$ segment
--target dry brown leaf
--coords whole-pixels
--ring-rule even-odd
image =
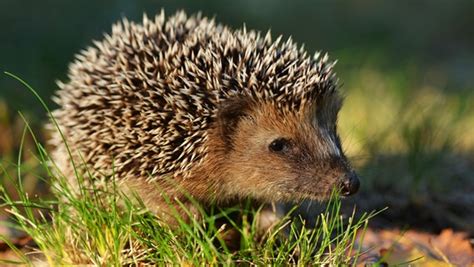
[[[362,266],[367,263],[384,262],[390,265],[403,264],[411,264],[415,266],[474,266],[474,251],[465,233],[456,233],[449,229],[444,229],[440,235],[436,235],[413,231],[402,232],[399,230],[384,230],[376,231],[368,229],[361,245],[362,251],[369,251],[358,260],[358,265]]]

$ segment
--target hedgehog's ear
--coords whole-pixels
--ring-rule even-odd
[[[226,145],[228,144],[230,149],[232,146],[232,136],[236,129],[240,120],[247,114],[249,110],[251,105],[249,101],[239,97],[235,97],[227,100],[220,104],[217,115],[217,125],[219,129],[220,134]]]

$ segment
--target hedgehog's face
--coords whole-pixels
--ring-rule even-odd
[[[240,114],[234,114],[233,119],[239,118],[235,123],[222,124],[224,143],[227,144],[226,160],[227,176],[225,180],[225,190],[230,194],[245,195],[259,199],[268,200],[288,200],[313,199],[322,200],[328,198],[334,188],[339,189],[342,195],[349,195],[354,193],[358,190],[359,184],[358,178],[343,154],[339,138],[336,132],[336,121],[337,113],[340,107],[340,99],[335,96],[309,106],[302,112],[282,112],[270,104],[241,107],[244,112]],[[226,121],[225,117],[222,122]]]

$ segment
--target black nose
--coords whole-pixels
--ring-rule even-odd
[[[347,175],[341,185],[341,195],[346,196],[348,196],[356,193],[358,190],[360,186],[360,183],[358,178],[355,172],[351,172],[351,173]]]

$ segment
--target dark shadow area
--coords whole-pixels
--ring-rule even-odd
[[[359,211],[378,210],[388,206],[388,209],[377,216],[371,221],[372,225],[379,228],[413,228],[428,231],[438,232],[446,228],[469,232],[471,236],[474,236],[474,185],[474,155],[450,154],[443,154],[432,164],[430,169],[423,173],[418,177],[414,176],[407,155],[380,155],[359,170],[364,178],[359,194],[347,200],[346,205],[351,207],[354,203]]]

